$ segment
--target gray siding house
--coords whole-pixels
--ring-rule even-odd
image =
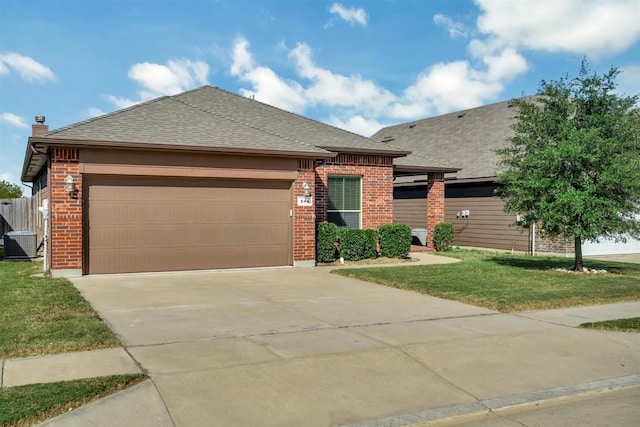
[[[494,150],[507,146],[507,137],[514,135],[511,127],[516,113],[510,100],[497,103],[388,127],[382,129],[371,138],[411,152],[407,157],[396,159],[397,165],[410,164],[417,158],[426,158],[461,169],[456,173],[445,174],[445,220],[453,223],[456,231],[454,241],[455,245],[522,251],[531,251],[534,241],[536,251],[560,254],[573,254],[572,242],[565,242],[560,239],[541,239],[532,235],[532,231],[516,226],[516,215],[505,213],[503,201],[494,195],[499,158]],[[397,177],[394,183],[394,221],[408,224],[415,228],[424,227],[425,218],[419,207],[429,185],[421,176]],[[583,254],[590,255],[629,253],[640,253],[640,241],[628,238],[626,242],[603,241],[583,243]]]

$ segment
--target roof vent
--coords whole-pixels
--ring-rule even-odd
[[[417,125],[416,124],[413,124],[409,125],[409,128],[413,128]]]
[[[466,113],[462,113],[457,116],[459,118],[463,118],[464,117]]]
[[[39,116],[35,116],[35,122],[39,124],[44,124],[45,122],[45,116],[43,115],[37,115]]]
[[[385,143],[393,141],[395,139],[391,136],[385,136],[382,140],[381,142]]]

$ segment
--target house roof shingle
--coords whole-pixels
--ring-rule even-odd
[[[210,86],[205,86],[173,96],[166,96],[98,117],[57,129],[30,139],[30,143],[45,145],[60,143],[65,144],[100,145],[181,148],[262,154],[291,155],[305,157],[326,158],[335,156],[335,151],[378,154],[399,157],[406,155],[406,151],[284,110]],[[28,147],[22,178],[25,182],[34,178],[41,164],[31,164],[32,156],[40,157],[44,154],[35,153]]]
[[[397,160],[398,164],[411,164],[417,156],[427,156],[461,168],[456,174],[456,179],[491,178],[496,176],[496,169],[499,157],[493,150],[505,147],[508,143],[506,139],[514,134],[510,126],[516,113],[510,100],[493,104],[447,114],[440,116],[383,128],[371,137],[379,141],[389,140],[394,146],[413,151],[407,157]]]

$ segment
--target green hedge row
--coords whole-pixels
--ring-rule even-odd
[[[334,223],[318,223],[316,243],[317,247],[316,258],[318,262],[332,262],[341,257],[345,260],[357,260],[378,257],[378,246],[381,256],[399,258],[408,256],[411,246],[411,229],[408,225],[396,224],[382,225],[376,230],[368,229],[338,228]]]

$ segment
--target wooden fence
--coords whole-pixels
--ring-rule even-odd
[[[40,233],[38,221],[38,208],[35,203],[35,199],[28,197],[27,198],[7,199],[0,199],[0,237],[7,232],[14,231],[31,231]]]

